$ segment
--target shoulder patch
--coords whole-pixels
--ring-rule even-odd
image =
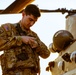
[[[1,26],[6,30],[4,31],[9,31],[11,27],[9,23],[5,24]]]
[[[9,28],[6,24],[4,27],[7,32],[9,29]]]

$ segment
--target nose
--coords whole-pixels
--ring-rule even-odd
[[[33,20],[31,23],[30,21],[30,26],[32,26],[35,22]]]

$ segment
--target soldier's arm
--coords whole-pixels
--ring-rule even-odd
[[[33,35],[35,35],[37,43],[38,43],[38,45],[35,50],[36,50],[36,51],[42,58],[46,58],[50,56],[50,52],[46,45],[40,40],[36,33]]]
[[[2,50],[6,50],[12,48],[10,47],[18,46],[22,44],[22,41],[20,40],[20,36],[15,37],[14,35],[12,36],[11,37],[12,31],[10,28],[10,25],[8,28],[8,25],[4,25],[0,27],[0,52]],[[4,28],[4,26],[5,26],[5,27]],[[10,30],[9,31],[9,29],[10,29]]]
[[[38,53],[42,58],[46,58],[50,56],[50,52],[47,47],[44,43],[40,41],[38,47],[36,48],[36,52],[38,52]]]
[[[12,47],[18,46],[22,44],[22,43],[23,42],[18,39],[20,38],[10,37],[10,39],[3,39],[3,37],[0,37],[0,52],[2,50],[6,50],[11,48]]]

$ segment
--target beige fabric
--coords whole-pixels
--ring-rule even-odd
[[[76,39],[76,14],[69,16],[66,20],[66,28],[65,29],[71,32],[75,39]]]

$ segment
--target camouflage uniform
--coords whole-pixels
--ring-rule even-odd
[[[1,63],[2,71],[2,75],[37,75],[37,73],[40,73],[39,57],[40,56],[43,58],[47,58],[50,54],[49,50],[47,48],[43,42],[42,43],[36,33],[30,30],[29,33],[27,30],[23,31],[20,26],[19,23],[15,24],[12,24],[8,23],[6,24],[1,25],[0,30],[0,51],[4,50],[4,52],[1,56]],[[31,36],[35,37],[37,42],[38,42],[38,47],[32,49],[30,46],[31,45],[27,45],[22,42],[19,36],[22,36],[20,35]]]

